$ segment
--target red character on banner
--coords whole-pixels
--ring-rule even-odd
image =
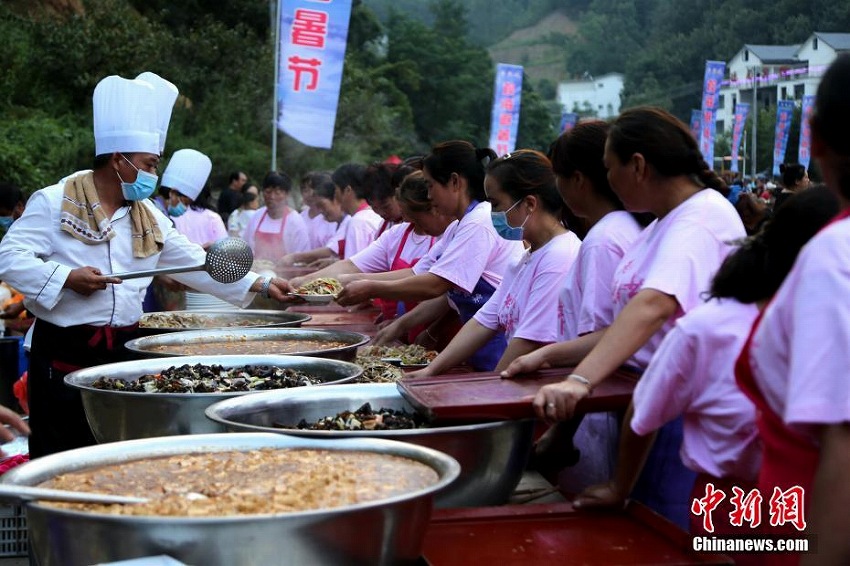
[[[729,514],[731,525],[741,527],[744,521],[748,522],[753,529],[760,525],[762,520],[761,513],[762,512],[761,505],[764,498],[757,489],[753,489],[745,496],[743,491],[740,487],[732,486],[733,494],[729,501],[734,507],[733,511]]]
[[[512,98],[507,98],[503,99],[501,104],[502,110],[509,111],[507,112],[513,111],[514,107],[514,102]]]
[[[514,83],[509,82],[505,82],[502,87],[502,93],[501,91],[502,96],[510,97],[515,95],[516,88]]]
[[[713,109],[715,106],[716,97],[713,95],[707,95],[705,99],[705,104],[706,108]]]
[[[510,139],[510,131],[502,128],[498,130],[497,135],[497,140],[500,141],[509,141]]]
[[[302,89],[302,75],[306,74],[309,79],[308,85],[304,86],[304,90],[310,91],[314,91],[318,88],[319,76],[319,69],[323,63],[319,58],[306,59],[296,56],[288,57],[288,69],[294,72],[293,85],[293,90],[299,93]]]
[[[323,11],[318,10],[298,9],[295,13],[291,31],[291,44],[301,46],[318,48],[322,49],[325,45],[325,41],[328,31],[328,13]]]
[[[706,90],[707,92],[712,94],[716,92],[717,90],[717,80],[713,78],[711,78],[707,81]]]
[[[496,154],[499,156],[505,155],[505,154],[509,153],[507,144],[501,144],[501,143],[496,145]]]
[[[713,510],[725,499],[724,491],[715,489],[713,483],[706,483],[706,495],[702,498],[692,500],[691,512],[695,515],[703,515],[703,527],[706,532],[713,533],[714,529],[712,514]]]
[[[779,487],[775,487],[769,502],[770,508],[770,526],[778,526],[790,523],[799,531],[803,531],[807,525],[804,516],[804,491],[802,487],[798,486],[794,486],[783,492]]]
[[[499,116],[499,125],[502,126],[510,126],[512,121],[511,115],[506,113],[501,113]]]

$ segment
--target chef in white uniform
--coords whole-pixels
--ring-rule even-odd
[[[77,172],[33,194],[24,213],[0,243],[0,278],[24,293],[26,306],[35,316],[29,373],[30,451],[31,458],[94,443],[77,391],[63,385],[64,374],[79,368],[129,359],[123,342],[134,337],[142,310],[142,301],[151,278],[120,280],[107,274],[170,267],[192,266],[205,263],[204,249],[188,241],[148,199],[156,189],[157,171],[177,90],[175,86],[150,72],[134,80],[109,75],[98,83],[93,96],[95,151],[93,170]],[[285,281],[252,273],[230,285],[219,283],[202,271],[172,276],[185,285],[217,296],[239,306],[246,306],[258,291],[280,300],[289,289]]]

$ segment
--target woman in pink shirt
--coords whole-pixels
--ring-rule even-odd
[[[508,344],[495,369],[500,370],[517,357],[558,339],[559,329],[557,304],[558,296],[551,291],[558,287],[578,256],[580,240],[565,227],[562,218],[562,201],[557,191],[550,161],[543,154],[530,150],[519,150],[489,163],[484,184],[486,195],[493,209],[492,220],[496,230],[503,239],[516,241],[523,240],[530,246],[525,256],[507,270],[498,289],[464,326],[449,344],[427,368],[414,373],[411,377],[437,375],[467,359],[500,331],[504,331]]]
[[[348,259],[340,261],[311,274],[290,280],[290,285],[298,287],[311,280],[322,277],[334,277],[345,283],[362,279],[373,279],[380,280],[399,279],[412,275],[412,267],[427,253],[453,220],[449,217],[437,213],[427,196],[428,187],[421,172],[408,168],[412,173],[403,179],[398,190],[398,200],[403,216],[407,221],[392,227],[366,248]],[[392,320],[396,315],[396,303],[392,300],[392,312],[387,304],[382,306],[384,320]],[[415,307],[416,302],[406,302],[403,308],[408,311]]]
[[[627,212],[609,184],[603,158],[605,143],[610,127],[605,121],[592,120],[581,122],[558,138],[550,152],[559,192],[569,209],[588,228],[575,262],[561,285],[558,304],[559,342],[571,340],[583,335],[607,328],[614,321],[614,303],[612,299],[613,276],[619,262],[651,218]],[[610,433],[619,429],[619,419],[615,413],[600,413],[559,423],[548,430],[535,445],[534,466],[540,473],[556,474],[564,467],[575,462],[581,449],[581,459],[571,475],[581,479],[581,487],[587,485],[585,478],[605,477],[613,467],[613,457],[617,448],[617,435]],[[575,446],[570,448],[576,435]]]
[[[802,250],[792,270],[754,329],[749,343],[736,364],[737,382],[758,407],[758,424],[764,447],[763,463],[757,484],[766,500],[774,494],[797,493],[796,520],[776,527],[799,536],[798,526],[817,538],[817,553],[777,556],[773,563],[836,565],[850,562],[850,483],[846,480],[850,453],[850,391],[848,380],[850,364],[850,271],[850,135],[850,107],[847,103],[847,93],[850,89],[850,54],[838,56],[820,81],[811,122],[812,155],[819,163],[826,185],[837,194],[843,211]]]
[[[424,301],[445,295],[448,301],[441,304],[455,310],[464,323],[471,319],[497,289],[508,266],[524,252],[522,242],[510,242],[498,236],[491,220],[491,207],[484,192],[485,164],[496,157],[492,150],[477,148],[465,141],[450,141],[436,145],[424,160],[423,175],[429,187],[429,196],[437,212],[457,220],[446,231],[443,237],[414,267],[412,276],[392,281],[356,281],[346,285],[338,298],[340,305],[355,304],[375,298]],[[506,346],[504,334],[499,333],[469,359],[476,369],[491,370],[496,366]],[[404,316],[413,318],[417,310],[426,309],[425,303]],[[441,315],[436,309],[430,315]]]
[[[741,246],[725,260],[713,281],[709,300],[677,320],[676,325],[665,337],[639,382],[623,425],[617,471],[612,482],[588,488],[576,501],[576,505],[590,507],[620,504],[631,493],[655,438],[655,432],[667,423],[683,414],[683,440],[680,453],[684,465],[700,474],[692,492],[692,499],[705,497],[707,483],[711,483],[731,497],[733,485],[749,492],[754,486],[761,462],[761,444],[758,437],[755,408],[734,382],[734,365],[758,312],[778,289],[803,245],[838,212],[838,199],[825,187],[812,189],[790,198],[759,234],[743,241]],[[751,534],[748,526],[735,530],[726,519],[729,513],[714,513],[715,534]],[[691,516],[691,534],[704,534],[701,515]]]
[[[205,206],[210,194],[206,185],[212,166],[210,159],[202,153],[192,149],[182,149],[174,153],[163,176],[162,187],[170,190],[168,199],[166,202],[168,214],[178,231],[183,234],[191,241],[206,248],[216,241],[227,236],[227,231],[220,216]]]
[[[332,184],[323,182],[313,187],[316,205],[327,221],[340,223],[337,232],[324,247],[287,255],[280,260],[279,265],[288,266],[298,263],[306,263],[323,266],[338,260],[350,257],[366,247],[374,240],[383,220],[369,206],[366,200],[366,190],[363,184],[364,166],[352,163],[339,166],[331,176]]]
[[[255,212],[244,231],[244,238],[253,251],[255,259],[276,262],[288,254],[307,250],[309,245],[309,237],[307,227],[299,213],[287,205],[292,183],[291,178],[283,172],[269,172],[262,182],[265,206]]]
[[[666,111],[649,106],[626,110],[612,124],[606,143],[604,157],[611,186],[630,212],[652,212],[658,218],[645,229],[627,251],[615,271],[612,290],[616,318],[609,327],[566,342],[551,345],[515,360],[503,375],[510,376],[540,368],[544,363],[555,366],[578,366],[562,382],[541,388],[533,402],[537,414],[551,422],[571,419],[577,402],[590,394],[593,388],[624,363],[643,371],[662,339],[678,318],[702,302],[701,294],[709,289],[712,277],[732,248],[731,242],[745,237],[745,230],[735,209],[719,191],[726,189],[725,184],[707,165],[688,127]],[[677,453],[681,438],[681,420],[669,425],[651,460],[656,466],[647,467],[644,502],[681,525],[687,526],[689,509],[687,500],[695,475],[681,465]]]

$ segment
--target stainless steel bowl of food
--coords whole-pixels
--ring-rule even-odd
[[[263,356],[201,356],[174,358],[157,358],[124,362],[91,367],[70,373],[65,378],[66,385],[79,389],[88,421],[97,442],[106,442],[162,436],[224,432],[224,427],[206,418],[203,411],[213,403],[252,392],[241,391],[190,393],[138,392],[95,388],[92,384],[103,377],[123,383],[128,383],[145,375],[157,375],[172,367],[216,364],[224,368],[239,368],[246,365],[265,366],[290,369],[311,376],[323,384],[337,384],[355,380],[363,370],[353,363],[319,358],[268,355]]]
[[[126,348],[143,356],[152,357],[198,355],[227,355],[232,354],[249,355],[286,354],[290,355],[311,356],[350,361],[355,360],[357,348],[369,342],[370,338],[366,335],[354,332],[338,330],[292,328],[247,328],[243,329],[211,330],[198,330],[155,335],[134,339],[125,344]]]
[[[216,403],[206,410],[207,416],[232,431],[274,432],[316,439],[375,437],[403,441],[435,449],[450,455],[460,462],[462,470],[459,479],[437,497],[437,506],[444,507],[495,505],[506,501],[520,480],[532,446],[533,420],[487,422],[467,425],[401,430],[325,431],[283,429],[275,424],[295,425],[302,419],[311,422],[346,411],[354,411],[368,401],[374,409],[384,408],[414,412],[414,408],[405,401],[394,384],[346,384],[330,388],[270,391]]]
[[[430,485],[381,499],[338,506],[332,504],[311,510],[267,513],[259,508],[240,509],[243,514],[224,513],[211,516],[180,516],[111,514],[94,508],[58,507],[53,504],[35,502],[27,504],[29,539],[39,566],[77,566],[164,554],[187,564],[208,565],[362,565],[412,563],[420,556],[435,494],[453,482],[459,473],[459,464],[449,456],[418,446],[375,439],[321,440],[270,434],[220,434],[171,437],[128,441],[68,451],[36,459],[2,476],[3,483],[29,487],[60,480],[61,474],[90,473],[106,466],[147,464],[156,457],[164,463],[208,457],[218,466],[234,452],[239,456],[273,454],[281,458],[279,450],[344,452],[343,457],[355,453],[376,456],[375,461],[399,459],[407,465],[429,467]],[[183,487],[167,483],[159,489],[134,489],[135,481],[100,489],[104,492],[158,499],[160,493]],[[245,487],[271,491],[268,500],[287,485],[275,481],[251,483],[251,474],[244,474]],[[240,496],[240,485],[204,495],[211,498]],[[403,484],[391,475],[384,480],[393,489]],[[375,486],[379,493],[389,492],[380,483]]]
[[[140,318],[140,332],[145,336],[169,332],[199,329],[251,328],[256,327],[270,328],[299,327],[312,318],[309,314],[301,313],[293,313],[277,310],[243,309],[228,310],[167,311],[146,313]]]

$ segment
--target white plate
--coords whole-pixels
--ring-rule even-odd
[[[300,298],[309,303],[316,304],[328,304],[333,301],[337,297],[334,295],[324,295],[308,294],[288,293],[292,296],[295,296]]]

